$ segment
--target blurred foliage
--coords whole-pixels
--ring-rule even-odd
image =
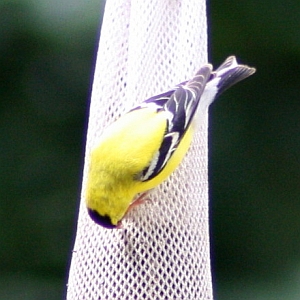
[[[251,78],[225,93],[221,100],[212,106],[210,118],[210,176],[212,235],[212,253],[214,264],[215,293],[218,299],[299,299],[300,250],[300,162],[299,158],[300,146],[300,111],[299,88],[300,38],[299,1],[220,1],[211,0],[210,5],[210,44],[213,61],[221,61],[227,54],[236,54],[241,61],[257,67],[257,73]]]
[[[299,233],[300,227],[300,162],[298,157],[300,142],[299,64],[300,60],[299,1],[266,1],[250,0],[240,1],[211,0],[208,7],[210,59],[216,66],[228,55],[235,54],[239,61],[257,67],[257,73],[249,79],[226,92],[210,111],[210,171],[212,252],[215,296],[220,299],[299,299],[300,241]],[[86,116],[96,47],[103,8],[103,2],[64,1],[56,2],[9,1],[3,0],[0,4],[0,129],[1,133],[0,180],[1,203],[0,218],[1,226],[0,299],[61,299],[64,292],[76,220],[84,142]]]
[[[43,8],[24,1],[8,1],[0,4],[0,91],[1,97],[0,110],[1,152],[0,161],[1,171],[0,175],[1,205],[0,217],[1,225],[0,238],[1,242],[0,253],[0,299],[61,299],[65,288],[66,275],[73,238],[78,201],[86,117],[91,79],[93,69],[95,45],[97,46],[99,17],[101,10],[99,2],[94,2],[94,9],[98,14],[92,14],[87,10],[85,14],[80,11],[73,11],[73,15],[64,14],[62,9],[58,15],[52,14],[50,18],[41,18]]]

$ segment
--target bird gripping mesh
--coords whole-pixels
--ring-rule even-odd
[[[150,193],[147,202],[131,210],[123,221],[123,229],[107,230],[94,223],[87,214],[84,199],[87,170],[90,151],[96,144],[105,126],[146,98],[167,90],[176,84],[190,78],[207,59],[206,8],[204,0],[107,0],[101,32],[94,78],[87,137],[85,165],[83,175],[82,193],[75,244],[72,255],[67,291],[67,300],[160,299],[183,299],[189,300],[212,299],[212,290],[209,249],[207,153],[207,116],[199,126],[189,151],[179,168],[172,174],[170,178]]]

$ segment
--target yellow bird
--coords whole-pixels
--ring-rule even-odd
[[[234,84],[246,78],[255,72],[254,68],[237,64],[235,56],[231,56],[216,70],[212,71],[212,64],[203,65],[193,78],[178,85],[168,92],[149,98],[111,124],[103,133],[97,146],[91,152],[86,191],[86,203],[90,217],[98,224],[106,228],[119,228],[124,217],[129,208],[141,202],[141,197],[134,200],[136,195],[154,188],[167,178],[179,164],[188,150],[192,139],[195,121],[201,121],[203,114],[218,95]]]

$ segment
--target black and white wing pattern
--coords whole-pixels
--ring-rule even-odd
[[[212,65],[208,64],[203,66],[192,79],[181,83],[171,90],[167,92],[151,98],[145,101],[137,108],[150,107],[155,107],[157,112],[162,111],[167,112],[167,128],[161,145],[158,151],[153,158],[149,166],[143,170],[139,179],[142,181],[150,180],[159,174],[163,169],[181,141],[185,133],[189,127],[200,104],[202,110],[206,110],[216,97],[233,85],[253,74],[257,70],[245,65],[239,65],[236,60],[235,56],[229,56],[218,69],[212,72]]]
[[[140,180],[145,181],[152,179],[159,173],[161,172],[178,146],[190,124],[196,111],[207,81],[209,80],[212,69],[212,65],[204,65],[191,80],[182,83],[176,86],[173,90],[149,99],[143,102],[143,104],[138,108],[142,108],[145,104],[147,107],[155,105],[158,112],[163,110],[163,111],[167,112],[167,128],[161,145],[158,151],[149,166],[143,170]]]

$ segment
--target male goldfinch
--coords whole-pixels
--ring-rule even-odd
[[[135,196],[155,187],[167,178],[181,162],[190,145],[196,121],[201,122],[204,113],[216,97],[229,87],[253,74],[255,69],[247,66],[237,64],[235,56],[231,56],[216,70],[212,71],[212,64],[203,65],[192,79],[182,83],[169,91],[146,100],[106,128],[97,146],[91,152],[86,191],[86,203],[89,214],[94,221],[106,228],[120,228],[121,221],[130,207],[136,204]]]

